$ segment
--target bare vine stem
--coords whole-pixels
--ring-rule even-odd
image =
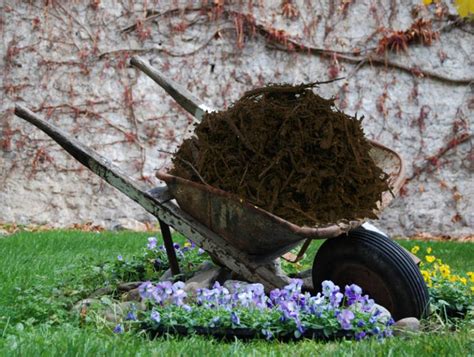
[[[311,54],[329,58],[333,57],[346,62],[356,64],[356,68],[349,76],[353,76],[357,70],[366,65],[382,66],[394,68],[418,77],[428,77],[432,79],[437,80],[456,85],[468,85],[474,82],[474,77],[465,77],[455,78],[427,69],[420,68],[416,66],[408,65],[391,60],[386,57],[378,55],[373,50],[369,52],[364,56],[356,56],[350,51],[340,51],[324,48],[315,47],[310,45],[304,44],[286,35],[279,38],[275,34],[279,31],[255,19],[250,15],[246,15],[240,12],[212,6],[203,6],[183,9],[175,8],[161,13],[153,10],[147,10],[147,16],[142,22],[149,22],[161,17],[169,16],[181,13],[186,13],[199,11],[202,12],[219,9],[224,17],[229,18],[233,16],[244,16],[254,26],[256,31],[265,38],[275,49],[287,52],[298,52]],[[183,56],[192,54],[207,46],[211,42],[215,35],[214,33],[202,46]],[[137,24],[132,24],[121,30],[122,33],[127,33],[137,29]],[[448,26],[453,26],[461,22],[455,21]],[[102,57],[107,53],[104,53],[99,56]],[[165,53],[166,50],[159,49]]]

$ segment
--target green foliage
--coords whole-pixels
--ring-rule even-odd
[[[435,257],[433,247],[427,247],[423,249],[416,245],[411,248],[411,253],[419,255],[422,260],[420,264],[421,272],[429,289],[431,308],[432,312],[436,314],[446,322],[457,323],[458,321],[451,319],[464,318],[468,312],[474,308],[474,272],[470,271],[466,273],[457,273],[447,264],[443,262],[444,257]]]
[[[167,336],[154,340],[129,332],[119,335],[112,334],[112,328],[97,329],[95,325],[80,327],[78,319],[63,308],[47,310],[49,305],[68,306],[97,287],[103,287],[109,267],[105,267],[103,261],[113,266],[117,260],[117,254],[122,254],[127,262],[142,256],[148,233],[94,233],[51,231],[52,232],[20,233],[0,240],[0,356],[43,356],[56,355],[67,356],[100,355],[276,355],[308,356],[315,353],[324,356],[369,355],[454,355],[465,356],[471,354],[474,347],[474,313],[469,311],[464,319],[456,325],[456,331],[449,325],[444,325],[434,317],[423,324],[428,331],[414,336],[408,339],[394,338],[381,343],[374,339],[359,342],[341,341],[326,343],[308,340],[286,343],[260,341],[244,342],[238,341],[226,343],[208,337],[192,336],[186,338]],[[409,249],[418,244],[423,250],[430,246],[449,264],[453,271],[467,272],[472,269],[473,244],[461,244],[450,242],[421,242],[399,241],[403,246]],[[316,250],[320,243],[315,241],[301,264],[302,271],[311,264]],[[25,300],[19,304],[17,299],[20,289],[24,294]],[[63,296],[57,301],[51,297],[58,293]],[[135,269],[132,264],[121,273]],[[81,265],[88,269],[81,271]],[[25,303],[31,307],[22,308]],[[29,318],[36,316],[34,322]],[[32,301],[28,304],[28,295]]]
[[[452,320],[454,318],[463,318],[467,316],[469,311],[474,312],[474,293],[467,289],[466,290],[466,285],[458,281],[454,282],[444,279],[436,278],[432,278],[433,286],[429,290],[431,301],[431,309],[433,313],[436,313],[442,317],[446,321]]]

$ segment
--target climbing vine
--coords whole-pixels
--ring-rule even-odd
[[[411,154],[408,183],[419,179],[422,174],[432,177],[447,163],[446,156],[461,146],[470,148],[463,160],[473,166],[472,135],[463,105],[470,100],[458,101],[461,105],[453,118],[444,118],[450,131],[439,135],[445,139],[427,144],[427,125],[435,116],[435,103],[420,101],[420,84],[428,81],[452,88],[466,88],[473,83],[474,77],[443,70],[442,64],[455,58],[438,44],[455,29],[469,37],[471,2],[456,1],[459,14],[449,13],[448,7],[441,1],[423,1],[413,7],[409,24],[400,28],[395,21],[400,11],[396,1],[387,1],[386,14],[375,3],[367,5],[368,16],[374,19],[372,31],[355,40],[345,36],[339,23],[350,17],[358,2],[347,0],[330,2],[314,11],[311,2],[281,1],[272,8],[259,1],[235,2],[202,0],[182,7],[173,2],[147,1],[145,7],[134,1],[119,1],[116,6],[121,9],[115,13],[106,9],[107,1],[93,0],[79,4],[69,4],[54,0],[31,2],[16,6],[5,2],[0,12],[0,29],[5,39],[1,100],[0,149],[4,152],[25,152],[21,159],[8,159],[1,180],[6,181],[16,171],[22,171],[33,180],[38,171],[49,169],[58,172],[82,170],[78,164],[65,160],[60,150],[46,138],[35,133],[14,118],[11,108],[14,102],[26,101],[32,110],[66,128],[69,132],[106,153],[118,148],[127,152],[126,168],[140,180],[156,183],[153,173],[157,163],[165,161],[167,155],[155,150],[173,151],[192,127],[192,119],[187,117],[172,100],[162,95],[158,98],[143,91],[140,75],[127,64],[131,56],[141,54],[153,60],[155,66],[206,99],[217,98],[219,105],[228,105],[236,93],[236,85],[243,90],[285,77],[284,67],[271,68],[271,77],[259,67],[242,69],[238,64],[242,59],[251,57],[255,48],[264,48],[285,61],[318,61],[328,79],[344,76],[346,81],[338,82],[337,100],[342,109],[363,111],[362,87],[357,75],[370,71],[375,76],[385,73],[378,92],[370,92],[374,104],[372,116],[378,118],[380,131],[374,135],[378,138],[388,131],[395,142],[402,140],[390,121],[398,121],[399,125],[411,125],[418,131],[419,151]],[[431,46],[441,65],[433,68],[417,57],[418,50]],[[414,82],[411,91],[405,98],[396,98],[393,92],[402,79]],[[406,117],[402,103],[405,99],[419,111],[403,123]],[[166,109],[153,113],[146,109],[152,101],[161,101]],[[209,68],[206,79],[211,75],[218,91],[201,79],[204,68]],[[29,37],[20,36],[11,30],[16,25],[29,32]],[[104,92],[96,83],[108,83]],[[405,193],[411,195],[412,186],[406,186]],[[218,66],[232,68],[225,73]],[[34,70],[23,67],[33,64]]]

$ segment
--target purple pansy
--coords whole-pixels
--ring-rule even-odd
[[[376,326],[372,329],[372,333],[375,335],[376,335],[380,334],[381,330],[380,327]]]
[[[182,307],[182,309],[188,312],[192,311],[192,307],[190,305],[184,304],[180,307]]]
[[[367,336],[366,332],[362,331],[361,332],[357,332],[355,335],[355,339],[358,341],[362,340],[363,339]]]
[[[362,295],[362,290],[359,286],[355,284],[350,284],[352,285],[346,285],[345,288],[345,293],[347,305],[350,306],[357,302],[361,300],[362,298],[361,293]]]
[[[165,282],[160,282],[154,285],[150,282],[146,282],[142,283],[139,287],[139,292],[140,296],[144,299],[149,299],[153,300],[156,304],[162,305],[166,303],[171,302],[176,305],[183,305],[185,299],[187,295],[184,289],[185,284],[183,282],[179,282],[173,283],[169,281],[163,281]]]
[[[271,291],[269,297],[265,294],[263,284],[234,284],[231,294],[228,289],[217,282],[209,289],[204,288],[196,290],[196,302],[203,308],[228,310],[230,315],[230,321],[233,326],[240,326],[241,320],[236,308],[267,310],[276,310],[280,312],[280,320],[290,322],[294,329],[295,336],[300,337],[310,325],[305,325],[314,318],[325,316],[324,318],[335,318],[339,324],[340,329],[348,331],[354,330],[355,339],[362,339],[370,335],[376,335],[380,338],[390,335],[390,330],[386,332],[387,328],[394,321],[390,319],[379,321],[381,310],[374,308],[374,301],[366,295],[361,297],[362,289],[354,284],[345,286],[345,294],[341,294],[339,286],[330,281],[325,281],[322,285],[323,291],[314,296],[301,292],[302,284],[301,280],[294,279],[285,287]],[[192,307],[187,304],[184,282],[174,282],[165,281],[154,284],[147,282],[143,283],[139,288],[140,295],[144,298],[150,299],[154,304],[159,305],[171,304],[175,306],[181,306],[184,311],[191,311]],[[215,316],[209,323],[209,327],[217,327],[223,323],[219,316]],[[152,310],[151,320],[157,323],[161,321],[159,312]],[[273,336],[267,325],[261,332],[268,338]],[[372,324],[367,328],[367,320]],[[354,320],[357,313],[358,319]],[[127,316],[127,320],[133,316]]]
[[[155,237],[149,237],[148,240],[147,248],[150,250],[152,250],[156,248],[157,242],[157,238]]]
[[[339,287],[335,285],[332,281],[326,280],[322,282],[322,292],[324,296],[329,297],[336,289],[336,292],[339,291]]]
[[[122,326],[120,325],[122,324],[117,324],[113,331],[114,333],[118,334],[122,334],[124,331]]]
[[[140,296],[142,299],[146,299],[151,298],[152,295],[154,291],[154,287],[152,283],[150,281],[146,281],[139,286],[139,292]]]
[[[214,317],[211,321],[209,325],[209,327],[217,327],[220,323],[220,317],[216,316],[218,317]]]
[[[240,325],[240,319],[236,312],[232,311],[231,314],[231,321],[233,325],[238,325],[236,326]]]
[[[161,319],[160,313],[158,311],[154,310],[152,310],[150,317],[152,321],[153,321],[158,324],[160,323]]]
[[[130,313],[129,311],[125,319],[125,320],[130,321],[136,321],[137,319],[136,313],[134,311],[130,311]]]
[[[333,308],[338,308],[343,299],[344,295],[342,293],[333,291],[329,298],[331,304]]]
[[[352,325],[352,321],[355,317],[354,313],[351,310],[345,309],[338,314],[337,319],[339,321],[340,325],[343,330],[347,330],[351,329]]]
[[[361,300],[362,304],[362,311],[365,312],[370,312],[373,308],[375,303],[373,299],[370,299],[368,295],[364,295]]]

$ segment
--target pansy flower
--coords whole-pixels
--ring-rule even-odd
[[[157,238],[155,237],[149,237],[148,240],[147,248],[150,250],[152,250],[156,248],[157,242]]]

